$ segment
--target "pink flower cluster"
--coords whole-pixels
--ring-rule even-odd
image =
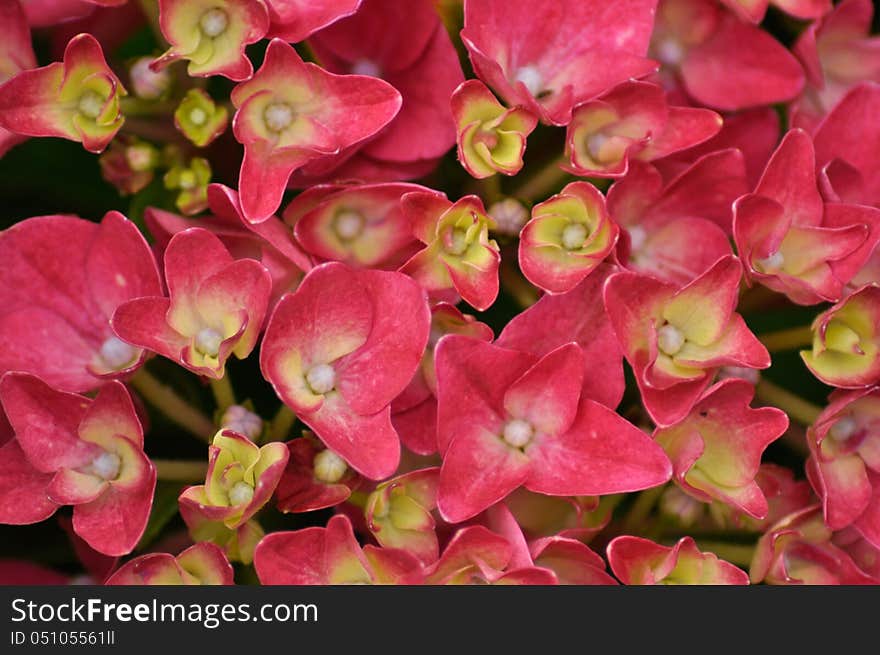
[[[344,0],[0,1],[0,155],[34,136],[71,139],[98,156],[104,177],[124,195],[138,194],[163,170],[167,195],[132,221],[115,210],[96,221],[65,214],[29,217],[0,233],[0,524],[37,524],[57,513],[91,581],[109,584],[231,584],[247,567],[262,584],[880,584],[880,36],[872,36],[870,0]],[[114,56],[121,39],[148,24],[165,39],[151,56],[131,61]],[[0,560],[0,581],[59,581],[38,561]],[[769,331],[763,314],[799,315],[812,306],[813,325]],[[823,408],[798,396],[790,382],[805,377],[828,396]],[[202,439],[202,458],[185,456],[168,428]],[[49,38],[61,60],[39,66],[31,37]],[[177,497],[176,511],[159,510],[157,481]],[[770,30],[764,16],[783,17],[784,35]],[[786,365],[782,351],[801,349],[800,360]]]

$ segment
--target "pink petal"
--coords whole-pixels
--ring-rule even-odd
[[[156,481],[156,471],[141,450],[138,454],[140,459],[137,464],[145,473],[138,485],[131,489],[117,488],[112,482],[109,489],[94,501],[83,505],[78,505],[74,508],[73,527],[77,534],[96,550],[108,555],[126,555],[134,549],[145,530],[151,509]]]
[[[504,396],[504,407],[511,417],[527,421],[540,433],[556,436],[564,432],[568,429],[575,417],[581,392],[584,367],[582,351],[575,343],[569,343],[558,348],[541,359],[510,386]]]
[[[437,440],[442,455],[456,435],[482,428],[498,428],[503,422],[503,401],[505,390],[536,362],[537,358],[529,354],[497,347],[476,339],[457,335],[447,335],[438,342],[435,352],[435,363],[437,376],[438,428]]]
[[[406,387],[419,365],[428,340],[431,317],[424,292],[413,280],[399,273],[379,271],[361,271],[354,276],[363,286],[374,305],[372,325],[368,339],[358,350],[341,358],[337,369],[340,391],[354,410],[363,414],[377,413]]]
[[[12,440],[0,447],[0,523],[18,525],[37,523],[51,516],[59,506],[51,500],[45,491],[52,479],[52,473],[42,473],[32,466],[17,441]]]
[[[400,460],[400,440],[391,423],[389,406],[372,415],[362,415],[353,410],[340,393],[325,395],[324,401],[316,411],[300,414],[299,418],[314,431],[317,436],[332,450],[345,460],[353,468],[366,477],[375,480],[380,480],[388,477],[396,470]]]
[[[601,300],[602,285],[613,270],[610,266],[602,266],[571,291],[564,294],[543,296],[532,306],[512,319],[495,342],[500,347],[526,352],[540,357],[571,341],[577,342],[584,352],[583,396],[615,408],[622,396],[624,384],[620,349]]]
[[[280,37],[291,42],[298,42],[304,40],[313,33],[358,10],[362,0],[266,0],[271,20],[270,37]]]
[[[520,451],[507,445],[501,438],[499,432],[494,432],[486,427],[476,425],[465,431],[458,432],[452,439],[444,455],[438,491],[438,509],[446,521],[453,523],[458,523],[474,516],[505,497],[524,482],[529,477],[529,458]]]
[[[525,486],[532,491],[554,495],[597,495],[635,491],[660,485],[670,479],[672,472],[671,464],[662,449],[646,434],[607,408],[593,401],[585,399],[579,404],[577,416],[568,431],[560,435],[544,436],[526,451],[533,464]]]
[[[717,30],[708,40],[689,51],[681,70],[688,93],[702,104],[722,110],[735,110],[789,100],[800,92],[804,84],[804,75],[798,62],[783,46],[766,32],[731,17],[725,17]]]
[[[97,452],[97,447],[80,440],[77,436],[78,427],[90,404],[89,399],[75,394],[56,391],[34,376],[23,373],[7,373],[0,381],[0,397],[10,423],[15,431],[18,442],[30,462],[41,472],[52,473],[64,467],[76,468],[91,460]]]

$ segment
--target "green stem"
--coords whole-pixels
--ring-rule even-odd
[[[500,284],[504,289],[515,301],[521,308],[525,309],[536,303],[540,297],[539,291],[532,285],[528,282],[515,265],[510,262],[516,262],[516,253],[511,251],[510,256],[502,257],[501,265],[499,270]]]
[[[205,442],[209,444],[216,430],[213,421],[178,395],[171,387],[163,383],[142,367],[135,376],[131,379],[130,383],[148,403],[160,411],[170,420]]]
[[[218,409],[222,412],[236,403],[234,391],[227,372],[221,379],[211,379],[210,384],[213,395]]]
[[[758,338],[770,352],[775,352],[798,349],[811,346],[813,342],[813,329],[809,326],[798,326],[800,327],[790,328],[758,335]]]
[[[487,178],[480,180],[480,187],[481,195],[487,208],[500,200],[503,196],[501,189],[501,181],[498,173]]]
[[[270,422],[267,441],[284,441],[287,437],[291,428],[296,420],[296,414],[287,406],[283,403]]]
[[[162,480],[192,482],[198,482],[204,480],[207,472],[208,464],[204,461],[188,461],[157,459],[151,459],[151,460],[156,469],[158,479]]]
[[[535,174],[527,179],[516,191],[513,195],[525,202],[532,202],[545,199],[561,187],[562,182],[571,175],[559,167],[568,161],[564,156],[550,162]]]
[[[345,501],[362,509],[366,509],[367,504],[370,494],[360,491],[353,491],[347,501]]]
[[[622,525],[623,533],[630,533],[639,529],[651,513],[665,490],[666,484],[639,492],[640,493],[624,518]]]
[[[702,540],[697,542],[698,548],[702,551],[708,551],[713,553],[721,559],[742,567],[750,568],[755,546],[746,544],[738,544],[716,541],[706,541]]]
[[[789,417],[806,426],[812,425],[820,414],[822,409],[787,390],[765,379],[761,379],[756,387],[756,397],[765,403],[776,407],[784,411]]]
[[[139,0],[140,8],[147,19],[160,47],[166,42],[160,26],[159,17],[159,8],[157,0]]]

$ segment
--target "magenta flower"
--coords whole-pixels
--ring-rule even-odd
[[[108,555],[125,555],[134,549],[144,531],[151,508],[157,473],[143,450],[143,434],[130,397],[122,384],[114,381],[104,385],[94,400],[74,394],[54,390],[36,377],[23,373],[7,373],[0,381],[0,400],[15,432],[15,439],[3,445],[0,499],[0,522],[16,524],[36,523],[50,516],[61,506],[73,505],[73,530],[95,550]]]
[[[596,99],[576,106],[566,133],[566,154],[570,160],[567,169],[579,176],[607,177],[614,178],[624,176],[632,159],[649,162],[701,143],[718,133],[722,124],[721,116],[712,111],[700,108],[671,106],[663,89],[655,84],[629,80]]]
[[[113,329],[121,339],[158,353],[201,375],[217,379],[224,377],[226,360],[233,354],[242,360],[252,351],[259,336],[266,312],[272,285],[270,274],[260,263],[250,259],[235,260],[216,235],[201,228],[191,228],[172,236],[164,255],[165,274],[170,297],[150,296],[133,299],[119,306],[112,318]]]
[[[568,125],[574,105],[594,98],[627,79],[644,77],[655,70],[656,64],[645,57],[653,23],[653,16],[656,0],[626,0],[610,5],[600,0],[568,0],[537,4],[522,0],[468,0],[465,4],[465,22],[461,35],[477,75],[511,106],[521,106],[538,116],[542,122],[557,125]]]
[[[307,512],[336,506],[348,499],[353,491],[361,486],[363,479],[338,455],[325,447],[313,435],[306,433],[302,437],[287,442],[289,457],[287,465],[278,484],[276,492],[276,502],[278,509],[284,512]]]
[[[22,135],[33,136],[53,136],[81,142],[87,151],[99,153],[108,145],[123,124],[124,118],[120,112],[119,99],[127,93],[120,81],[106,63],[101,46],[95,38],[87,33],[72,38],[65,49],[63,61],[17,73],[0,86],[0,128]]]
[[[738,250],[746,265],[746,277],[787,295],[793,302],[806,305],[839,300],[846,285],[859,271],[880,239],[880,210],[859,205],[823,202],[816,182],[813,144],[809,136],[796,128],[788,133],[770,160],[754,193],[739,198],[734,205],[734,235]]]
[[[568,343],[576,342],[582,350],[584,366],[582,393],[584,397],[595,400],[610,408],[615,408],[620,402],[625,388],[621,350],[601,299],[601,293],[605,280],[616,270],[609,265],[602,265],[568,293],[554,295],[546,294],[533,305],[513,318],[506,326],[496,341],[495,345],[541,357]]]
[[[438,404],[438,440],[443,460],[440,476],[438,504],[441,515],[450,522],[459,522],[478,514],[519,487],[551,495],[597,495],[648,488],[665,482],[671,475],[671,466],[660,448],[648,436],[599,403],[582,396],[584,365],[582,350],[572,342],[540,357],[505,349],[463,336],[451,335],[444,338],[437,346]]]
[[[103,584],[111,586],[120,585],[233,585],[233,569],[222,550],[214,544],[203,542],[189,547],[176,556],[165,553],[151,553],[139,556],[127,562],[113,573]]]
[[[292,532],[276,532],[266,536],[259,544],[255,552],[254,565],[261,584],[289,585],[384,584],[416,584],[422,581],[422,567],[418,560],[404,551],[381,548],[372,545],[360,546],[355,537],[350,520],[343,515],[336,515],[329,520],[326,527],[311,527]]]
[[[420,248],[420,242],[413,236],[411,226],[401,207],[401,199],[406,193],[429,190],[419,185],[399,183],[349,186],[319,185],[310,188],[296,196],[283,212],[284,222],[293,227],[293,233],[300,246],[319,263],[326,261],[340,261],[355,267],[395,270]]]
[[[705,585],[749,585],[748,575],[736,566],[718,558],[712,552],[701,552],[692,538],[684,537],[671,547],[666,547],[642,538],[631,536],[620,536],[611,541],[607,548],[609,563],[614,574],[626,585],[678,584]]]
[[[598,266],[610,254],[617,242],[619,229],[607,212],[604,196],[590,183],[578,181],[569,184],[558,194],[532,208],[532,218],[521,230],[518,252],[520,267],[525,277],[536,286],[550,293],[564,293],[573,289]]]
[[[277,210],[290,174],[305,163],[318,157],[335,154],[374,135],[398,114],[402,97],[392,86],[381,80],[359,75],[346,76],[334,75],[311,63],[304,63],[291,45],[274,38],[269,44],[264,62],[253,78],[238,85],[230,95],[237,110],[232,122],[235,138],[246,147],[240,173],[241,202],[245,216],[253,222],[263,221]]]
[[[797,60],[773,37],[755,26],[748,24],[711,0],[661,0],[649,52],[663,64],[660,77],[672,84],[681,83],[689,96],[702,105],[722,110],[736,110],[790,100],[800,93],[804,85],[804,74]]]
[[[880,425],[880,393],[874,389],[835,392],[831,402],[807,433],[811,454],[807,464],[807,472],[815,490],[822,500],[825,524],[833,530],[840,530],[851,525],[870,542],[880,549]]]
[[[104,379],[126,376],[140,366],[144,358],[144,350],[119,339],[111,329],[110,320],[118,306],[133,298],[162,293],[161,281],[149,247],[135,225],[117,212],[109,212],[99,224],[70,216],[46,216],[26,219],[0,234],[0,255],[4,263],[0,273],[0,333],[6,346],[0,351],[0,371],[26,371],[37,375],[53,386],[66,391],[84,392],[97,388]]]
[[[432,294],[455,292],[476,309],[485,311],[495,300],[499,290],[498,270],[500,262],[499,247],[487,234],[495,222],[487,215],[481,199],[476,196],[466,196],[453,203],[437,192],[412,192],[402,199],[404,215],[410,220],[414,235],[426,246],[410,258],[399,270],[414,278],[427,291]]]
[[[245,47],[262,39],[269,28],[269,18],[265,3],[260,0],[159,0],[159,21],[162,33],[171,45],[170,49],[152,63],[150,67],[157,71],[180,58],[189,61],[187,71],[190,76],[201,76],[222,75],[234,81],[246,80],[253,75],[253,67],[245,52]]]
[[[713,379],[715,372],[722,366],[741,366],[751,368],[766,368],[771,364],[768,352],[750,331],[740,315],[734,312],[743,268],[736,258],[728,256],[721,259],[708,271],[681,289],[650,277],[630,272],[618,273],[608,279],[604,291],[605,306],[626,358],[633,368],[645,408],[658,426],[666,427],[684,418]]]
[[[757,519],[764,519],[769,512],[768,502],[756,480],[763,452],[767,446],[782,435],[788,427],[788,419],[785,413],[775,408],[767,407],[752,409],[749,405],[755,392],[752,385],[742,379],[727,379],[710,388],[696,404],[685,419],[669,427],[656,429],[653,437],[664,449],[672,461],[675,481],[687,493],[704,502],[716,500],[734,507]]]
[[[400,442],[390,420],[390,403],[407,385],[418,367],[428,339],[430,315],[424,293],[418,285],[399,272],[359,271],[338,263],[328,263],[317,267],[308,274],[296,292],[285,297],[279,302],[268,324],[260,353],[261,370],[283,402],[293,409],[324,443],[357,471],[370,479],[381,479],[393,474],[400,460]]]
[[[736,150],[724,150],[704,156],[667,182],[653,165],[633,161],[627,175],[612,186],[608,193],[607,204],[611,218],[623,228],[618,252],[627,269],[679,285],[685,285],[704,273],[720,258],[731,253],[729,237],[731,222],[731,205],[735,199],[746,192],[742,155]]]

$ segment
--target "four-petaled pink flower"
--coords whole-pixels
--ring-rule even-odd
[[[648,276],[629,272],[617,273],[607,280],[604,291],[606,309],[627,360],[633,368],[646,410],[658,426],[665,427],[685,417],[721,366],[739,366],[751,368],[768,368],[771,360],[766,349],[751,332],[740,315],[735,312],[742,270],[739,260],[727,255],[705,273],[681,289]]]
[[[498,271],[500,263],[499,246],[488,235],[489,230],[495,223],[487,214],[480,198],[476,196],[466,196],[453,203],[437,192],[414,192],[405,195],[402,200],[404,213],[411,222],[414,235],[426,246],[403,265],[400,270],[414,278],[431,294],[456,292],[476,309],[483,310],[492,305],[498,295],[499,287]]]
[[[259,447],[246,437],[231,430],[221,430],[214,437],[209,449],[208,469],[205,484],[189,487],[182,492],[179,498],[180,505],[186,505],[189,511],[183,517],[199,515],[208,521],[222,524],[230,530],[235,530],[246,524],[270,499],[288,462],[288,450],[283,443],[273,442]]]
[[[683,420],[669,427],[656,429],[653,437],[664,449],[672,461],[675,481],[685,491],[696,498],[705,502],[717,500],[735,507],[757,519],[765,518],[769,510],[767,500],[756,480],[763,451],[788,428],[788,419],[783,411],[769,407],[753,409],[748,406],[755,392],[751,384],[741,379],[731,378],[719,383],[708,390]]]
[[[261,0],[159,0],[159,22],[162,33],[171,45],[170,49],[151,64],[152,70],[158,70],[179,59],[188,60],[187,73],[192,76],[222,75],[234,81],[249,79],[253,73],[253,68],[250,60],[245,53],[245,47],[263,38],[269,27],[269,18],[265,3]]]
[[[575,108],[566,133],[566,155],[570,162],[564,167],[581,177],[620,177],[626,174],[630,160],[652,161],[698,144],[712,137],[721,129],[722,118],[713,111],[700,108],[673,106],[669,104],[666,92],[658,85],[646,82],[627,81],[596,99],[579,105]]]
[[[540,493],[563,496],[607,494],[638,490],[662,484],[671,477],[671,465],[662,450],[644,433],[601,404],[582,395],[584,364],[581,348],[573,342],[562,346],[541,358],[499,347],[463,336],[446,335],[437,346],[436,362],[438,381],[438,441],[443,460],[440,476],[438,504],[441,515],[450,522],[459,522],[476,515],[521,486]]]
[[[81,142],[86,150],[97,153],[103,151],[125,122],[120,110],[120,98],[128,94],[120,81],[106,63],[101,46],[91,34],[79,34],[68,43],[62,62],[56,62],[43,67],[19,72],[0,87],[0,127],[15,133],[30,136],[53,136]]]
[[[521,269],[528,281],[550,293],[563,293],[571,290],[594,270],[611,252],[617,243],[619,229],[608,214],[604,197],[591,183],[577,181],[569,184],[558,194],[532,208],[532,219],[521,230],[518,255]]]
[[[607,195],[607,206],[612,219],[623,228],[617,254],[628,269],[649,275],[677,285],[685,285],[706,271],[720,258],[732,253],[729,237],[732,215],[730,208],[735,199],[747,191],[742,155],[738,150],[728,149],[705,155],[666,183],[656,166],[638,161],[632,162],[626,176],[613,184]]]
[[[260,352],[261,370],[283,402],[293,409],[324,443],[358,472],[371,479],[384,479],[396,470],[400,457],[400,441],[390,421],[390,402],[406,387],[419,364],[429,336],[430,314],[424,292],[415,282],[400,273],[357,269],[333,262],[316,267],[307,275],[295,293],[285,296],[278,304],[268,324]]]
[[[505,108],[480,80],[468,80],[460,85],[453,93],[451,99],[452,113],[456,122],[458,159],[467,171],[475,178],[486,178],[500,172],[506,175],[515,175],[522,167],[527,137],[537,126],[537,117],[521,107]]]
[[[231,99],[237,110],[233,120],[233,130],[236,138],[245,148],[240,174],[241,203],[245,216],[253,222],[263,221],[278,209],[291,172],[316,157],[335,154],[376,134],[399,112],[402,97],[392,86],[382,80],[360,75],[334,75],[311,63],[303,62],[291,45],[274,38],[269,44],[263,64],[252,78],[232,90]]]
[[[787,133],[768,164],[754,193],[739,198],[735,203],[733,231],[739,253],[746,265],[746,277],[787,295],[793,302],[806,305],[839,300],[845,287],[861,268],[880,239],[880,210],[860,205],[823,202],[816,180],[813,142],[804,131],[796,129]]]
[[[0,454],[0,522],[16,524],[35,523],[49,517],[61,506],[73,505],[73,530],[95,550],[108,555],[125,555],[133,550],[144,532],[150,512],[157,473],[143,450],[143,433],[129,394],[121,383],[114,381],[105,384],[94,399],[55,390],[36,377],[23,373],[7,373],[0,381],[0,400],[14,430],[16,438],[4,445]]]
[[[158,353],[198,374],[217,379],[225,376],[225,362],[231,354],[244,359],[254,348],[262,327],[272,287],[271,275],[259,262],[249,259],[234,260],[217,236],[201,228],[190,228],[173,236],[163,254],[169,297],[142,297],[131,300],[118,307],[112,318],[113,329],[121,339]]]
[[[289,457],[287,465],[278,484],[276,492],[276,505],[281,512],[307,512],[336,506],[348,499],[354,491],[362,485],[363,479],[338,455],[325,447],[311,433],[306,433],[301,437],[287,442]]]

